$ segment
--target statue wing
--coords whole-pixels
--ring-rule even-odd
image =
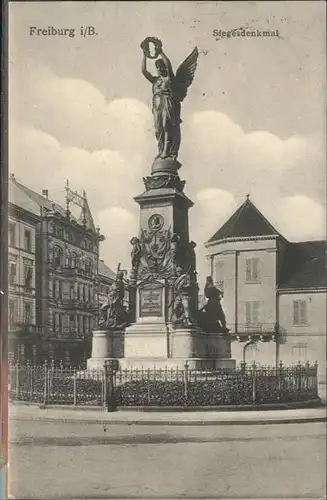
[[[193,80],[195,72],[197,66],[198,54],[198,49],[196,46],[189,55],[179,67],[176,72],[176,75],[174,81],[174,92],[178,97],[180,101],[183,101],[187,94],[188,87],[190,86]]]

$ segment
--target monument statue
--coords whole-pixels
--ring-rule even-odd
[[[192,326],[194,322],[193,322],[190,309],[191,287],[192,285],[189,273],[183,271],[182,267],[177,267],[176,271],[177,277],[174,286],[174,295],[172,303],[172,321],[174,326],[182,326],[187,327]]]
[[[107,300],[100,308],[99,327],[103,329],[120,327],[127,324],[128,314],[124,305],[125,285],[123,280],[124,274],[121,270],[117,274],[116,280],[111,285],[107,298]]]
[[[136,280],[137,276],[140,262],[142,254],[142,250],[139,238],[138,237],[134,237],[130,240],[131,246],[132,244],[131,261],[132,265],[131,274],[131,278]]]
[[[146,79],[152,84],[153,100],[153,105],[152,109],[154,118],[155,134],[158,145],[158,153],[157,158],[167,159],[168,158],[177,159],[181,138],[180,126],[181,122],[181,103],[186,97],[188,88],[192,83],[197,65],[198,51],[196,47],[178,68],[175,75],[171,63],[162,48],[162,43],[159,39],[152,37],[148,37],[140,44],[143,51],[142,72]],[[147,69],[147,58],[156,59],[155,65],[157,70],[157,75],[153,76]],[[154,44],[155,52],[153,56],[150,51],[150,44]]]
[[[206,283],[204,289],[204,295],[207,301],[200,311],[201,315],[200,323],[204,330],[208,331],[211,333],[225,332],[226,334],[228,331],[226,324],[226,319],[221,303],[222,292],[213,284],[212,276],[208,276],[206,279]]]
[[[171,270],[172,276],[175,276],[176,274],[176,261],[178,246],[180,240],[180,236],[178,234],[174,233],[172,234],[170,245],[170,250],[171,256],[170,254],[171,262]]]
[[[196,256],[195,252],[196,244],[194,241],[190,241],[187,245],[185,258],[187,267],[190,269],[191,276],[195,282],[196,280]]]

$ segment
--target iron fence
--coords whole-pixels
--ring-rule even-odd
[[[45,363],[43,366],[23,365],[16,364],[9,367],[9,392],[11,401],[23,401],[49,405],[82,405],[111,407],[156,406],[208,406],[286,403],[298,401],[309,401],[318,398],[317,365],[303,364],[288,367],[280,363],[278,367],[268,367],[242,364],[235,371],[190,369],[187,364],[181,369],[120,369],[112,363],[106,364],[103,369],[85,370]]]

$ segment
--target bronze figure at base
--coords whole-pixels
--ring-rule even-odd
[[[117,274],[116,280],[111,286],[107,298],[107,302],[102,305],[100,309],[99,322],[99,329],[108,329],[122,327],[129,325],[129,313],[124,305],[125,285],[123,280],[124,274],[121,270]]]
[[[203,330],[209,333],[228,333],[229,331],[226,325],[226,318],[221,303],[222,293],[213,283],[212,277],[208,276],[206,279],[206,282],[204,290],[204,295],[207,300],[206,304],[200,309],[198,317],[199,324]]]

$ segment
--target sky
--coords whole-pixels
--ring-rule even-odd
[[[156,150],[151,109],[151,86],[140,72],[142,54],[140,43],[147,36],[159,36],[175,70],[196,45],[199,50],[199,59],[194,81],[182,106],[182,141],[179,156],[182,167],[179,175],[186,181],[185,193],[196,203],[189,213],[191,238],[197,242],[198,269],[201,281],[206,273],[204,244],[245,200],[246,194],[282,234],[292,242],[326,237],[325,216],[326,181],[325,158],[325,2],[85,2],[17,2],[9,4],[9,168],[19,181],[39,192],[48,188],[50,198],[63,203],[65,181],[69,179],[71,187],[81,192],[85,189],[95,221],[106,238],[101,247],[101,257],[114,270],[120,261],[123,267],[130,267],[130,238],[138,233],[139,207],[133,199],[145,189],[141,178],[149,174]],[[213,35],[213,30],[231,30],[242,27],[257,31],[278,30],[278,37],[226,37]],[[30,35],[30,27],[46,29],[50,27],[75,29],[75,36]],[[96,34],[83,37],[80,26],[92,26]]]

